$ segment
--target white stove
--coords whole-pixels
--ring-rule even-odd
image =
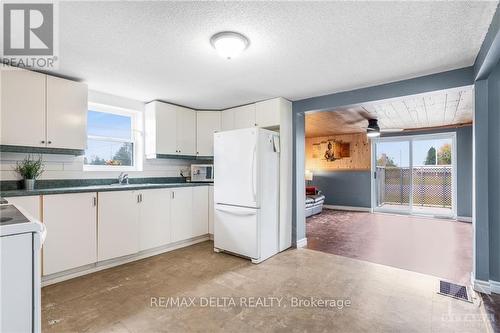
[[[40,303],[41,285],[41,276],[40,253],[41,247],[45,238],[46,231],[44,225],[32,217],[21,207],[6,203],[1,203],[0,211],[0,292],[2,296],[0,300],[0,332],[41,332],[41,307]]]

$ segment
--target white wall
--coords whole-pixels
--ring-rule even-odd
[[[49,154],[44,154],[42,157],[45,163],[45,171],[39,179],[73,179],[96,178],[116,178],[121,173],[118,171],[83,171],[83,156],[73,156]],[[165,159],[151,160],[144,159],[143,167],[143,171],[133,171],[127,172],[131,178],[146,177],[179,177],[181,169],[188,170],[190,165],[190,161]],[[102,104],[144,112],[144,103],[126,98],[93,91],[89,91],[89,102],[94,103]],[[17,161],[24,159],[27,154],[13,153],[0,153],[0,180],[15,180],[20,178],[13,170]]]

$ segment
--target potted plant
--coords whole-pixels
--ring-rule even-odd
[[[16,163],[15,171],[21,175],[24,179],[25,190],[33,190],[34,188],[36,178],[37,178],[43,173],[44,169],[42,159],[40,155],[37,159],[33,158],[29,154],[24,160]]]

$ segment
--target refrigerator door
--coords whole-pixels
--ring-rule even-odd
[[[257,146],[258,128],[250,128],[216,133],[214,135],[214,201],[215,203],[256,208],[259,208],[257,188],[257,175],[258,157]]]
[[[251,258],[259,258],[258,235],[258,219],[259,209],[215,204],[215,211],[214,240],[214,247],[220,249]]]

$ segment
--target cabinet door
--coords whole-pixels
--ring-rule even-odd
[[[156,154],[178,154],[177,150],[177,107],[166,103],[154,102],[154,107],[156,127],[155,126],[156,148]]]
[[[234,128],[237,129],[253,127],[255,126],[256,122],[255,104],[251,104],[232,109],[234,110]]]
[[[96,247],[96,215],[97,193],[78,193],[76,194],[69,194],[47,195],[43,197],[43,208],[44,220],[47,230],[47,236],[43,248],[43,274],[47,275],[97,262]]]
[[[214,188],[213,186],[209,186],[208,188],[209,192],[209,199],[208,203],[209,207],[209,223],[208,232],[213,235],[214,223]]]
[[[280,116],[281,98],[276,98],[274,99],[268,100],[256,103],[256,122],[257,126],[262,127],[275,127],[280,125]]]
[[[221,131],[226,131],[235,129],[234,128],[234,109],[226,109],[228,110],[223,110],[221,113]]]
[[[86,129],[87,123],[87,110],[88,106],[87,99],[88,92],[86,84],[72,81],[50,76],[47,76],[47,147],[56,148],[81,149],[85,149],[87,137]]]
[[[181,155],[196,155],[196,112],[193,110],[181,107],[178,107],[177,112],[177,125],[178,129],[177,134],[177,146],[178,150]]]
[[[193,214],[192,215],[193,201],[192,203],[193,196],[192,187],[185,187],[179,188],[172,189],[171,213],[172,221],[171,219],[172,227],[172,241],[175,242],[191,238],[193,234],[192,218]]]
[[[193,210],[192,208],[193,216],[193,226],[192,237],[194,237],[208,234],[209,218],[209,199],[208,186],[201,186],[197,187],[193,187]]]
[[[0,144],[5,145],[29,146],[38,147],[45,147],[46,136],[45,129],[45,96],[46,76],[42,74],[30,71],[9,67],[3,67],[0,71],[1,80],[0,103],[1,128],[0,133]]]
[[[98,261],[106,260],[136,253],[139,249],[139,228],[138,224],[139,216],[139,203],[138,194],[134,191],[118,191],[114,192],[99,192],[98,227]]]
[[[197,151],[197,155],[202,156],[213,156],[213,145],[214,133],[220,131],[221,125],[221,111],[197,111],[197,118],[196,122],[197,126],[196,136],[197,144],[196,143]]]
[[[171,200],[171,191],[168,189],[153,189],[141,191],[140,214],[139,226],[140,238],[139,243],[141,251],[161,246],[170,243],[171,239],[170,206]]]

